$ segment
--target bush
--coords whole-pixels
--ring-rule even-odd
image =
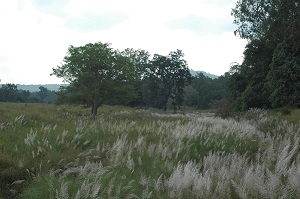
[[[218,116],[222,118],[227,118],[231,116],[232,114],[230,107],[230,104],[228,100],[226,99],[222,99],[220,100],[215,100],[210,103],[210,107],[215,110],[216,116]]]
[[[280,109],[280,113],[283,115],[291,115],[292,110],[293,109],[287,106],[286,106],[284,107],[283,107]]]

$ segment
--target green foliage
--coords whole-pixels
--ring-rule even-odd
[[[262,37],[260,36],[263,35],[263,31],[262,24],[267,20],[267,16],[266,14],[268,11],[271,5],[270,6],[270,1],[261,0],[255,1],[248,0],[244,1],[238,1],[236,2],[236,6],[232,11],[231,15],[233,15],[235,19],[234,23],[238,25],[238,29],[234,33],[242,38],[250,39]]]
[[[223,135],[212,135],[209,140],[206,140],[206,135],[203,135],[203,137],[199,137],[192,140],[188,140],[191,141],[185,145],[191,148],[187,148],[188,153],[184,154],[184,156],[187,160],[186,161],[193,159],[197,161],[201,160],[206,156],[213,151],[216,153],[228,154],[233,153],[238,153],[242,155],[247,155],[250,161],[255,160],[255,155],[259,149],[260,142],[256,139],[248,139],[250,140],[240,138],[234,134],[229,135],[225,134]]]
[[[210,105],[211,102],[215,100],[219,100],[227,98],[228,93],[227,95],[228,90],[227,85],[228,78],[225,76],[221,76],[215,79],[212,79],[203,75],[202,73],[198,73],[198,75],[192,78],[192,80],[191,84],[192,88],[190,88],[190,94],[194,94],[188,98],[192,98],[190,99],[185,102],[188,106],[196,107],[200,109],[208,109]]]
[[[223,99],[219,100],[214,100],[210,103],[210,107],[214,110],[215,110],[216,114],[216,116],[218,116],[222,118],[230,118],[228,117],[232,116],[232,112],[229,101],[226,99]]]
[[[156,54],[152,56],[146,51],[140,49],[136,50],[128,48],[120,52],[111,48],[110,44],[98,42],[94,44],[88,44],[78,47],[70,46],[62,64],[53,69],[52,75],[62,78],[67,84],[62,85],[58,91],[50,91],[48,85],[39,85],[39,91],[32,92],[17,90],[15,85],[8,85],[8,89],[11,94],[5,94],[5,84],[0,91],[0,101],[35,103],[55,103],[56,105],[65,104],[79,104],[92,107],[91,115],[95,116],[100,105],[128,105],[138,107],[158,108],[163,110],[172,109],[174,114],[184,106],[186,107],[209,108],[209,103],[213,100],[219,100],[227,97],[227,84],[228,78],[223,76],[213,79],[204,76],[202,71],[196,77],[192,77],[188,68],[187,62],[183,59],[184,55],[181,50],[172,51],[166,56]],[[31,87],[19,85],[22,88],[26,89]]]
[[[273,61],[271,65],[271,69],[268,75],[269,81],[269,85],[271,92],[270,98],[272,102],[273,107],[292,106],[296,106],[300,107],[300,83],[299,79],[300,75],[300,46],[299,48],[300,40],[300,32],[299,34],[300,19],[296,18],[289,26],[286,31],[284,40],[277,47],[274,52]]]
[[[286,107],[282,107],[280,110],[280,113],[283,115],[290,115],[292,111],[293,110],[289,107],[285,106]]]
[[[0,101],[3,102],[16,102],[17,100],[18,94],[18,90],[16,85],[14,84],[6,84],[2,85],[2,86],[0,90]]]
[[[282,1],[278,0],[260,1],[245,0],[236,2],[236,7],[232,10],[232,14],[235,18],[234,23],[238,24],[238,29],[234,32],[242,38],[249,40],[244,52],[244,60],[242,64],[234,65],[229,73],[229,84],[231,99],[233,106],[236,110],[246,110],[250,108],[273,108],[285,106],[299,106],[299,73],[299,27],[299,2],[287,0]]]
[[[48,93],[48,89],[42,86],[39,87],[40,91],[38,93],[39,96],[42,101],[45,101],[45,97],[46,98],[48,94],[46,93]]]
[[[72,102],[70,103],[76,102],[87,105],[92,106],[92,116],[96,116],[98,107],[105,103],[110,104],[121,103],[125,103],[131,100],[134,96],[134,85],[136,78],[134,71],[134,65],[129,58],[125,57],[118,51],[111,48],[110,44],[98,42],[93,44],[88,44],[78,47],[70,46],[67,54],[64,58],[63,64],[53,69],[52,75],[62,78],[70,84],[67,89],[62,90],[59,94],[68,95],[67,101]]]
[[[168,56],[164,56],[155,54],[153,58],[145,68],[145,72],[142,79],[143,79],[142,92],[144,101],[147,105],[165,110],[167,110],[167,105],[169,100],[171,100],[172,107],[174,112],[183,105],[184,97],[184,89],[186,85],[190,83],[191,77],[186,61],[183,58],[184,54],[179,50],[170,52]]]
[[[234,16],[234,23],[238,25],[238,29],[234,33],[242,38],[252,40],[264,38],[269,38],[268,44],[276,46],[278,41],[282,39],[286,28],[295,14],[299,11],[299,6],[297,1],[283,0],[259,0],[255,1],[251,0],[245,0],[241,1],[237,1],[236,5],[234,9],[232,9],[231,15]]]
[[[134,86],[135,92],[135,98],[127,104],[131,106],[143,106],[147,103],[144,100],[143,91],[143,87],[145,83],[144,79],[146,75],[147,71],[147,67],[149,66],[150,59],[150,53],[144,50],[139,49],[135,50],[131,48],[128,48],[123,51],[120,53],[124,56],[130,59],[130,61],[134,64],[134,68],[137,79]]]
[[[282,115],[283,119],[284,119],[290,122],[295,124],[299,124],[300,120],[300,109],[292,109],[288,108],[288,111],[285,111],[285,113],[290,113],[288,114],[282,114],[283,116]],[[283,109],[285,109],[284,107]]]
[[[26,103],[42,103],[46,102],[49,103],[53,103],[56,98],[56,94],[54,92],[47,89],[41,86],[40,88],[44,89],[43,90],[43,95],[41,91],[39,92],[31,92],[27,90],[24,90],[18,89],[18,86],[14,84],[5,84],[1,86],[0,91],[0,102],[7,102]]]

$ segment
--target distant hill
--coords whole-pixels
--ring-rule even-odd
[[[33,92],[40,91],[39,87],[42,86],[46,88],[51,91],[58,91],[61,85],[62,86],[67,86],[67,84],[45,84],[29,85],[17,84],[18,89],[21,90],[27,90],[31,92]]]
[[[195,71],[191,69],[190,68],[190,72],[192,76],[196,76],[198,74],[196,73],[201,73],[205,76],[210,77],[208,78],[215,79],[219,77],[219,76],[212,74],[202,71]]]

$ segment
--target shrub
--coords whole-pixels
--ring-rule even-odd
[[[223,118],[227,118],[231,116],[232,116],[232,112],[230,108],[230,104],[228,100],[227,99],[223,99],[221,100],[215,100],[210,103],[210,107],[215,110],[216,116]]]

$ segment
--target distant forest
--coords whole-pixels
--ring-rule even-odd
[[[211,108],[212,102],[226,99],[228,94],[228,90],[225,77],[220,75],[220,77],[201,71],[196,71],[190,70],[192,77],[191,84],[185,87],[184,101],[183,106],[187,106],[196,108],[203,109]],[[61,99],[57,99],[57,93],[60,87],[65,87],[69,85],[65,84],[56,84],[38,85],[2,84],[0,90],[0,102],[32,103],[68,103]],[[146,106],[151,107],[151,105],[147,103],[145,98],[138,95],[133,99],[125,105],[138,106]],[[145,99],[144,101],[139,99]],[[155,104],[154,102],[151,103]]]
[[[19,90],[23,90],[32,92],[36,92],[40,91],[40,88],[39,87],[41,86],[51,91],[58,91],[61,86],[66,86],[69,84],[35,84],[27,85],[21,84],[17,84],[18,91]]]
[[[0,90],[0,102],[5,102],[26,103],[54,103],[57,97],[56,92],[57,91],[47,89],[46,86],[48,86],[48,88],[55,88],[60,85],[26,85],[6,84],[2,84]]]

